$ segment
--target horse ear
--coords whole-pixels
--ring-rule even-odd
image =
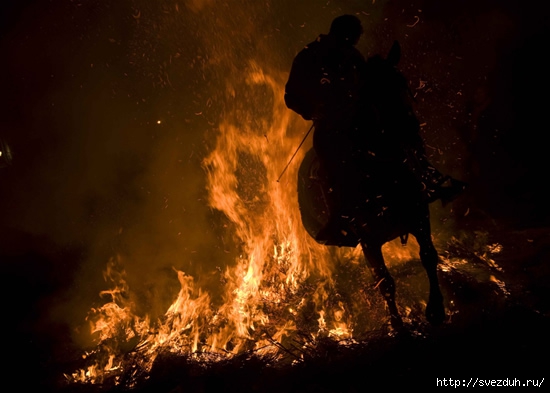
[[[398,63],[400,59],[401,55],[401,50],[399,42],[395,40],[388,54],[386,59],[392,66],[396,66]]]

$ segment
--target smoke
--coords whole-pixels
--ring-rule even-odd
[[[203,8],[213,3],[213,0],[189,0],[185,2],[186,6],[192,11],[196,13],[200,12]]]

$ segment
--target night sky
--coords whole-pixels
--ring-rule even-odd
[[[326,33],[333,17],[349,12],[358,15],[366,32],[357,46],[365,56],[386,52],[395,38],[402,44],[401,68],[417,95],[417,111],[431,159],[442,171],[469,182],[471,189],[450,209],[433,213],[436,218],[445,217],[464,230],[485,221],[522,229],[550,225],[550,208],[547,202],[548,156],[547,138],[550,86],[548,50],[550,28],[548,8],[542,1],[456,0],[361,1],[293,0],[155,0],[6,0],[0,6],[0,138],[12,148],[12,164],[0,169],[0,261],[4,274],[4,322],[15,335],[8,344],[14,352],[14,364],[38,371],[44,377],[76,354],[83,343],[79,330],[90,307],[99,302],[98,292],[106,287],[101,273],[109,259],[121,254],[132,263],[125,265],[130,286],[142,293],[142,310],[160,315],[178,287],[172,267],[180,268],[196,276],[204,276],[233,259],[237,251],[224,229],[224,216],[208,207],[203,159],[213,146],[213,138],[221,117],[232,105],[223,92],[226,79],[249,58],[259,58],[277,72],[286,73],[296,53],[320,33]]]

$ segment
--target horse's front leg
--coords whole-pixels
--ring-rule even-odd
[[[391,325],[394,329],[398,330],[403,327],[403,323],[397,308],[395,298],[395,283],[384,262],[381,245],[369,245],[362,242],[361,244],[367,265],[368,266],[379,289],[387,304],[390,314]]]
[[[424,220],[418,231],[412,235],[414,235],[420,247],[420,256],[422,264],[426,271],[429,280],[430,290],[428,303],[426,309],[426,317],[429,322],[433,324],[441,324],[446,318],[442,295],[437,274],[437,266],[439,259],[437,251],[432,241],[431,236],[429,214]]]

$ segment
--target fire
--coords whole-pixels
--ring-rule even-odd
[[[237,244],[241,244],[240,254],[234,264],[222,272],[223,305],[214,308],[210,294],[197,287],[195,279],[184,272],[175,270],[181,289],[162,318],[156,321],[136,315],[120,257],[109,262],[105,274],[106,281],[110,282],[113,288],[100,294],[107,302],[99,308],[92,309],[89,316],[92,332],[98,347],[86,356],[92,364],[66,377],[70,380],[97,384],[109,377],[118,378],[131,367],[139,369],[135,374],[149,371],[159,354],[166,352],[191,355],[198,357],[208,354],[210,360],[224,358],[246,351],[276,355],[298,331],[307,333],[312,340],[320,336],[348,339],[353,337],[352,305],[340,300],[333,303],[332,296],[336,293],[334,272],[336,259],[354,261],[354,268],[363,267],[357,261],[360,255],[356,250],[336,250],[316,244],[302,228],[297,199],[296,184],[297,170],[305,150],[300,151],[280,182],[278,177],[304,135],[296,130],[307,130],[307,124],[301,123],[284,105],[282,93],[286,74],[269,71],[250,61],[245,79],[228,81],[227,94],[235,102],[220,124],[215,147],[204,160],[210,206],[224,213],[230,223]],[[257,94],[239,102],[238,93],[251,90]],[[265,106],[258,112],[258,102]]]
[[[139,375],[146,375],[159,355],[166,353],[180,354],[203,361],[214,361],[227,358],[247,351],[280,359],[300,342],[305,349],[318,339],[328,337],[343,343],[353,342],[357,334],[378,328],[387,321],[387,316],[364,262],[360,248],[344,249],[322,246],[313,241],[302,227],[297,198],[296,180],[299,164],[308,147],[301,149],[282,178],[278,181],[282,170],[293,155],[309,126],[287,109],[283,101],[283,90],[287,75],[251,61],[242,79],[237,76],[227,81],[226,94],[230,103],[217,128],[215,146],[202,162],[206,175],[209,206],[223,213],[229,223],[226,229],[233,234],[235,244],[239,244],[239,255],[232,265],[220,270],[221,305],[216,305],[212,294],[197,285],[196,279],[185,272],[173,269],[181,287],[173,302],[158,321],[136,314],[130,289],[126,283],[122,257],[109,261],[104,278],[112,287],[99,295],[107,300],[103,306],[91,310],[88,318],[97,347],[85,355],[86,366],[65,377],[72,382],[101,383],[108,378],[116,383],[130,384]],[[383,250],[389,264],[418,258],[418,246],[412,240],[406,248],[395,242],[386,244]]]
[[[302,226],[298,205],[296,183],[299,164],[307,148],[299,151],[280,182],[280,175],[309,127],[288,110],[282,101],[286,74],[250,61],[242,79],[237,76],[227,82],[226,93],[231,104],[218,125],[214,147],[203,161],[210,207],[224,213],[239,253],[232,265],[220,270],[221,305],[210,292],[197,285],[198,278],[174,268],[174,278],[179,281],[180,289],[162,317],[157,320],[138,315],[131,288],[127,284],[123,258],[119,256],[109,261],[104,276],[111,289],[99,293],[105,304],[91,310],[88,319],[96,347],[83,356],[84,366],[65,377],[70,381],[95,384],[107,381],[131,387],[140,376],[147,375],[160,355],[170,353],[201,361],[216,361],[247,352],[282,360],[291,353],[295,362],[301,358],[299,351],[311,348],[317,340],[328,338],[344,344],[353,343],[362,334],[378,328],[387,322],[387,314],[364,262],[360,247],[353,249],[321,246],[311,239]],[[384,245],[383,252],[389,265],[418,258],[419,247],[411,240],[405,248],[396,241]],[[486,246],[476,256],[497,272],[501,270],[491,257],[503,248],[498,244]],[[443,260],[441,271],[460,268],[460,260]],[[505,292],[504,284],[494,274],[487,279]],[[402,302],[407,318],[412,309]]]

